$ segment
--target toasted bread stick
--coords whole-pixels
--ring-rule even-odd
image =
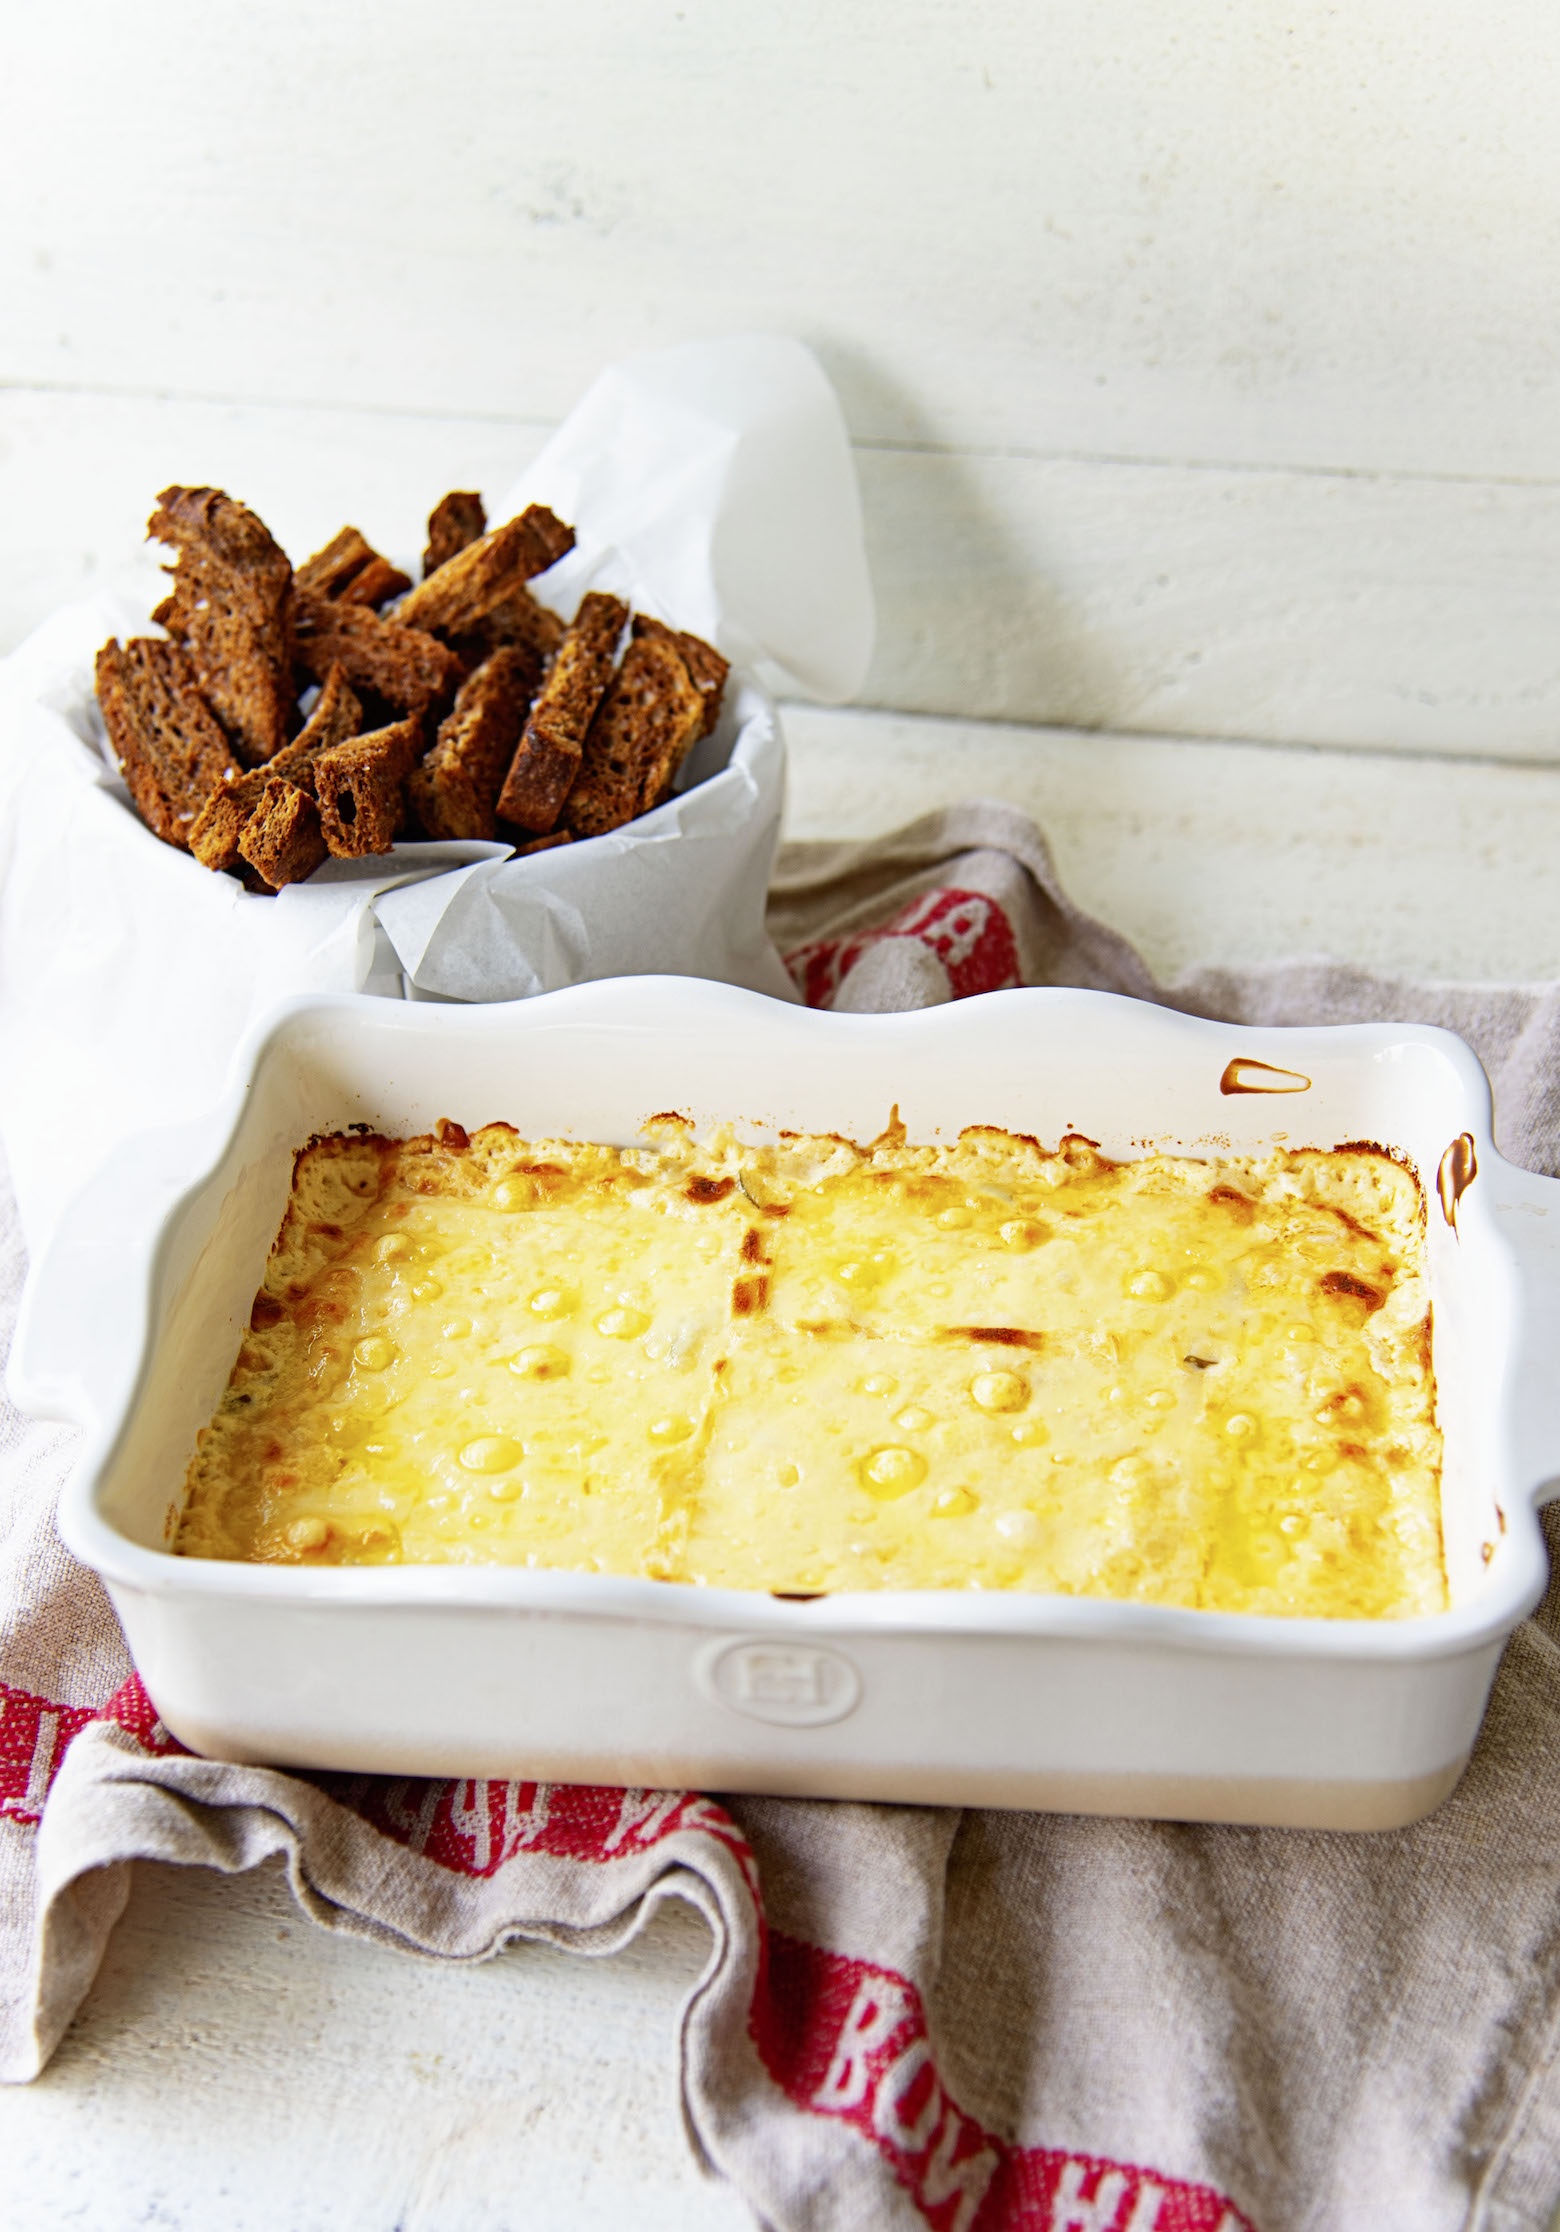
[[[339,664],[352,688],[360,693],[370,691],[401,713],[416,713],[453,695],[461,678],[461,661],[455,652],[429,634],[355,605],[346,605],[313,592],[300,592],[296,604],[297,660],[303,671],[322,681],[332,665]]]
[[[284,775],[295,787],[312,793],[314,755],[357,734],[361,719],[361,707],[338,665],[332,667],[303,731],[262,769],[251,770],[217,786],[207,798],[190,831],[190,851],[211,870],[232,869],[245,854],[240,842],[247,823],[259,806],[269,779]]]
[[[521,585],[483,616],[468,633],[451,636],[449,640],[472,668],[496,649],[509,644],[524,651],[544,667],[553,660],[566,629],[564,621]]]
[[[202,865],[215,872],[233,868],[240,860],[240,841],[247,822],[257,806],[270,777],[264,769],[246,771],[231,781],[220,783],[208,794],[189,831],[188,848]]]
[[[410,586],[410,577],[376,554],[338,595],[338,601],[344,604],[355,604],[376,610],[391,599],[397,597]]]
[[[477,622],[527,580],[549,568],[574,545],[574,531],[543,506],[534,506],[454,554],[410,591],[394,618],[401,624],[451,636],[470,633]]]
[[[297,590],[374,608],[410,587],[409,577],[392,566],[355,527],[347,526],[296,571],[295,582]]]
[[[328,857],[318,807],[310,795],[282,776],[272,774],[266,782],[259,803],[244,825],[239,846],[240,855],[273,890],[304,880]]]
[[[331,747],[315,756],[314,785],[325,841],[332,855],[348,858],[390,852],[404,804],[406,784],[421,740],[421,724],[415,717]]]
[[[304,727],[296,739],[281,752],[271,766],[271,772],[286,772],[291,780],[299,781],[299,770],[309,767],[317,754],[357,734],[361,725],[361,706],[340,664],[331,666]]]
[[[631,627],[635,638],[668,641],[676,648],[704,702],[704,736],[712,734],[717,724],[725,685],[729,672],[729,662],[708,642],[686,631],[676,631],[647,615],[636,613]]]
[[[480,539],[486,530],[486,514],[480,495],[473,491],[449,491],[428,515],[427,540],[423,556],[423,577],[427,578],[458,553]]]
[[[292,571],[286,556],[254,513],[218,489],[171,486],[161,493],[147,533],[177,549],[172,592],[154,616],[189,653],[201,691],[228,737],[234,754],[247,765],[261,765],[285,742],[295,703],[292,673]]]
[[[491,839],[495,834],[496,799],[514,755],[539,676],[539,661],[513,646],[499,648],[463,683],[452,712],[441,725],[434,746],[411,778],[411,801],[431,837]]]
[[[113,639],[98,652],[96,666],[97,695],[107,730],[139,814],[156,835],[173,846],[188,849],[191,831],[206,795],[239,775],[224,735],[198,688],[192,662],[177,643],[141,637],[123,645]]]
[[[536,698],[497,804],[500,817],[536,834],[545,834],[554,827],[580,767],[585,737],[611,678],[617,644],[628,616],[628,607],[614,596],[589,591],[562,640],[551,671]]]
[[[637,637],[630,645],[599,706],[587,737],[579,770],[564,807],[570,824],[582,836],[599,835],[634,818],[660,797],[704,728],[705,704],[671,636]]]

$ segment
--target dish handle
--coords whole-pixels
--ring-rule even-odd
[[[1542,1504],[1560,1497],[1560,1180],[1524,1170],[1501,1159],[1492,1174],[1491,1207],[1498,1234],[1513,1250],[1522,1284],[1522,1318],[1515,1350],[1512,1454],[1519,1484],[1531,1484],[1534,1502]]]
[[[121,1144],[70,1201],[28,1272],[5,1377],[9,1397],[25,1414],[89,1428],[120,1413],[142,1361],[149,1300],[147,1285],[158,1235],[172,1205],[211,1157],[213,1113],[195,1122],[135,1137]]]

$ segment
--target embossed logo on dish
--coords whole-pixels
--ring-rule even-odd
[[[1220,1091],[1224,1096],[1261,1093],[1293,1093],[1309,1090],[1313,1081],[1305,1075],[1250,1058],[1235,1058],[1228,1063],[1220,1079]]]
[[[842,1719],[854,1709],[861,1695],[861,1678],[854,1664],[837,1651],[774,1640],[744,1639],[701,1652],[695,1670],[699,1685],[715,1700],[743,1716],[772,1725],[790,1727],[822,1726]]]
[[[1461,1199],[1476,1178],[1478,1166],[1474,1138],[1466,1132],[1457,1137],[1447,1148],[1440,1161],[1437,1176],[1437,1191],[1444,1218],[1453,1231],[1457,1230],[1457,1213]]]

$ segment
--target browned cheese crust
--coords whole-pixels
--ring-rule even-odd
[[[154,616],[189,652],[200,687],[241,761],[250,766],[266,762],[285,741],[294,706],[292,671],[292,571],[287,557],[255,514],[220,490],[171,486],[161,493],[147,533],[177,550],[172,592]]]
[[[354,526],[346,526],[325,546],[298,569],[295,578],[297,589],[349,603],[375,608],[410,587],[409,577],[391,565]]]
[[[574,545],[574,532],[545,507],[535,505],[457,552],[410,592],[395,617],[399,623],[449,635],[465,634],[526,581],[550,567]]]
[[[460,552],[482,537],[486,529],[486,514],[480,495],[473,491],[449,491],[429,514],[422,570],[425,579]]]
[[[133,639],[123,646],[115,639],[101,647],[96,662],[97,695],[107,730],[136,808],[149,828],[166,843],[188,849],[192,827],[206,795],[238,774],[222,731],[199,692],[192,663],[178,644],[155,639]]]
[[[441,726],[434,746],[411,779],[411,801],[431,837],[493,839],[497,796],[513,756],[540,673],[539,661],[516,647],[502,647],[474,671],[458,693],[454,709]]]
[[[411,718],[320,752],[314,762],[315,794],[325,841],[330,853],[343,859],[389,853],[404,809],[406,785],[421,737],[420,722]]]
[[[729,662],[708,642],[689,632],[672,630],[663,623],[643,614],[636,614],[632,624],[634,638],[669,642],[676,648],[704,704],[703,736],[712,734],[718,722],[725,684],[729,674]]]
[[[240,855],[273,891],[306,878],[328,857],[318,808],[307,792],[275,774],[267,780],[260,801],[244,825],[239,842]]]
[[[660,637],[641,637],[630,644],[591,724],[577,777],[567,799],[567,818],[583,837],[600,834],[628,822],[660,798],[704,728],[705,704],[672,640]]]
[[[461,662],[455,652],[422,630],[380,618],[375,612],[309,592],[301,592],[296,600],[297,661],[305,673],[321,681],[334,663],[342,667],[346,680],[359,692],[372,692],[400,713],[417,713],[453,694],[461,678]]]
[[[251,854],[240,842],[247,822],[258,809],[270,778],[284,776],[290,784],[312,796],[314,756],[356,734],[361,724],[361,707],[338,665],[332,667],[304,729],[263,768],[246,772],[212,791],[190,831],[190,849],[205,866],[217,871],[229,869]]]
[[[552,830],[578,773],[586,735],[611,679],[617,644],[628,616],[628,607],[616,597],[589,591],[564,636],[552,668],[534,704],[498,801],[499,816],[539,835]]]

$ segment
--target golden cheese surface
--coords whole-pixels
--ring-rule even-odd
[[[1421,1191],[1410,1173],[1369,1147],[1212,1161],[1154,1156],[1118,1165],[1075,1138],[1053,1151],[1003,1132],[970,1130],[952,1147],[911,1146],[897,1127],[867,1147],[824,1136],[755,1147],[663,1117],[646,1127],[648,1150],[521,1140],[503,1124],[400,1142],[346,1135],[316,1142],[298,1157],[291,1202],[227,1390],[191,1464],[176,1549],[185,1555],[315,1564],[503,1561],[787,1592],[964,1587],[1061,1592],[1273,1614],[1390,1617],[1441,1610],[1446,1597]]]

